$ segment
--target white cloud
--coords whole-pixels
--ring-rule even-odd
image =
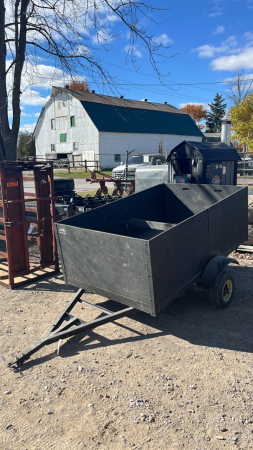
[[[201,58],[210,58],[214,57],[216,53],[222,53],[230,49],[229,48],[227,45],[223,45],[219,47],[215,47],[214,45],[205,44],[207,45],[203,45],[193,50],[194,52],[198,52],[198,56]]]
[[[226,54],[238,52],[238,53],[242,50],[239,48],[235,49],[238,44],[235,34],[231,36],[229,36],[226,40],[222,42],[220,46],[216,46],[212,44],[206,44],[198,47],[198,48],[191,50],[194,52],[198,52],[198,56],[201,58],[211,58],[215,57],[217,53],[228,53]]]
[[[214,30],[213,34],[215,35],[218,34],[222,34],[225,30],[225,26],[219,26]]]
[[[253,73],[247,73],[249,74],[244,74],[242,75],[244,80],[245,80],[245,83],[248,79],[249,83],[252,79],[253,81]],[[234,76],[232,77],[228,77],[223,80],[223,83],[227,83],[235,80]]]
[[[244,37],[246,41],[250,41],[253,40],[253,32],[245,32],[243,36]]]
[[[222,12],[227,8],[223,6],[219,6],[217,5],[212,8],[212,10],[213,12],[209,14],[209,17],[212,18],[218,17],[222,15]],[[217,0],[216,3],[219,3]]]
[[[113,23],[120,20],[120,18],[115,14],[107,14],[106,19],[108,22],[112,22]]]
[[[216,17],[221,16],[222,13],[220,12],[217,12],[209,14],[209,17],[212,18]]]
[[[231,71],[236,70],[238,66],[242,69],[247,69],[245,70],[253,69],[253,47],[249,48],[247,48],[239,53],[240,54],[234,54],[223,56],[221,56],[215,59],[211,62],[211,66],[212,70],[222,70]]]
[[[113,39],[113,37],[111,29],[107,28],[102,28],[95,34],[91,36],[91,40],[94,45],[105,45],[111,43]]]
[[[81,44],[77,46],[76,45],[75,51],[72,52],[73,55],[78,56],[88,56],[92,54],[91,48],[90,50],[87,46]]]
[[[33,114],[35,117],[39,117],[40,115],[40,113],[35,113]]]
[[[36,125],[36,123],[32,123],[34,124],[24,124],[24,125],[20,127],[20,132],[33,132]]]
[[[126,53],[127,53],[132,56],[135,56],[140,58],[142,57],[142,53],[138,50],[136,46],[126,45],[124,49],[125,49]]]
[[[29,114],[25,113],[26,112],[21,112],[21,116],[24,117],[30,117],[33,115]]]
[[[41,64],[34,65],[30,62],[26,62],[22,75],[21,84],[21,90],[22,94],[20,99],[21,103],[21,108],[22,110],[24,105],[35,106],[44,106],[44,105],[50,97],[44,95],[39,92],[39,89],[47,90],[52,88],[53,84],[62,86],[71,81],[68,75],[61,70],[49,65]],[[9,99],[9,106],[12,102],[11,95],[12,90],[11,88],[13,80],[13,71],[11,70],[8,74],[7,79],[7,83],[10,94]],[[25,117],[29,117],[25,112],[21,113]],[[7,62],[7,68],[11,62],[9,59]],[[10,117],[12,116],[11,110],[9,113]]]
[[[235,35],[232,35],[226,39],[225,43],[229,45],[229,46],[234,48],[235,47],[238,45],[237,39]]]
[[[169,38],[167,34],[160,34],[162,35],[153,38],[154,43],[158,45],[162,45],[165,46],[172,43],[173,42],[172,39]]]
[[[192,50],[193,52],[197,52],[200,58],[212,58],[210,66],[212,70],[227,71],[234,71],[239,67],[247,71],[253,69],[253,32],[251,31],[243,34],[240,38],[238,45],[238,40],[235,35],[229,36],[226,40],[222,42],[220,46],[216,46],[212,44],[206,44]]]
[[[31,89],[24,91],[23,94],[21,96],[21,102],[23,105],[36,106],[41,105],[39,106],[44,106],[45,103],[49,100],[50,96],[45,97],[41,96],[39,92]]]

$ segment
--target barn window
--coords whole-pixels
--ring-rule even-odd
[[[63,133],[61,134],[60,135],[60,141],[61,143],[65,143],[67,138],[67,133]]]
[[[115,154],[114,157],[114,161],[116,162],[120,162],[121,160],[121,154]]]
[[[55,129],[55,119],[51,119],[51,129]]]
[[[73,142],[73,151],[78,151],[78,142]]]
[[[75,127],[75,116],[71,116],[70,119],[70,123],[71,127]]]
[[[51,152],[55,152],[55,144],[51,144]]]

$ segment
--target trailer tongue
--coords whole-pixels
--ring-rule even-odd
[[[230,186],[162,184],[94,210],[64,220],[55,224],[56,235],[65,283],[73,285],[80,289],[43,339],[35,346],[9,364],[21,364],[40,348],[58,340],[69,337],[131,313],[134,308],[155,316],[184,291],[194,285],[204,289],[210,288],[212,305],[222,308],[228,305],[232,299],[234,287],[233,279],[225,270],[229,262],[238,263],[227,256],[247,239],[247,188]],[[115,314],[98,306],[91,304],[105,316],[89,323],[70,315],[71,310],[85,290],[101,295],[123,304],[125,308]]]

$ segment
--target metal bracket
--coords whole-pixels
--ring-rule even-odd
[[[61,313],[42,339],[32,347],[27,350],[8,364],[8,366],[19,365],[30,358],[30,356],[43,347],[52,343],[84,332],[95,328],[106,323],[119,319],[129,314],[135,310],[132,306],[116,312],[112,312],[98,305],[94,305],[81,299],[81,295],[86,291],[80,288],[63,311]],[[89,322],[86,322],[79,318],[70,314],[70,312],[74,307],[78,301],[99,311],[105,315]]]

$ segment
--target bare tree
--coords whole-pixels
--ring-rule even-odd
[[[246,74],[245,73],[240,67],[237,67],[237,68],[232,79],[230,79],[227,83],[229,87],[230,91],[230,93],[226,95],[231,102],[233,107],[234,106],[238,106],[244,99],[244,98],[249,96],[253,91],[253,82],[252,75]]]
[[[137,46],[142,45],[147,52],[152,66],[159,77],[163,76],[159,69],[159,62],[164,61],[163,49],[169,48],[148,32],[146,25],[148,19],[154,21],[154,13],[165,11],[162,7],[153,5],[151,0],[140,1],[136,0],[0,0],[0,155],[2,159],[15,159],[21,114],[20,104],[22,75],[30,76],[30,84],[34,84],[32,78],[36,70],[37,62],[42,60],[62,70],[71,76],[75,76],[79,73],[88,77],[92,77],[94,82],[102,81],[107,87],[116,89],[116,82],[104,67],[103,62],[96,54],[96,43],[109,51],[116,36],[107,24],[113,21],[120,21],[128,32],[129,40],[127,52],[136,69]],[[8,108],[13,120],[10,125],[8,114]]]

